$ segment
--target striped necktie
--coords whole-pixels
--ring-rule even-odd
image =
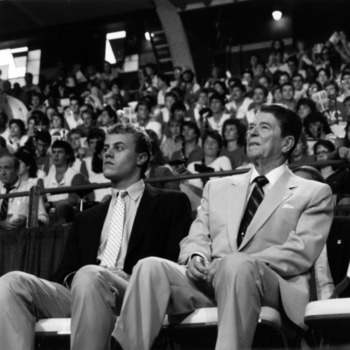
[[[245,235],[246,231],[254,216],[258,208],[264,197],[264,193],[263,188],[269,181],[265,176],[259,176],[254,179],[255,185],[247,204],[246,210],[242,219],[237,237],[237,247],[239,248],[242,242]]]
[[[9,198],[4,198],[2,201],[1,207],[0,210],[0,221],[6,220],[7,218],[8,210]],[[8,194],[11,190],[15,188],[14,186],[4,186],[6,190],[6,194]]]
[[[128,192],[124,190],[118,192],[116,204],[114,206],[112,217],[110,224],[109,233],[107,242],[105,250],[100,265],[106,267],[115,267],[118,256],[121,246],[122,241],[124,224],[125,208],[125,203],[124,199]]]

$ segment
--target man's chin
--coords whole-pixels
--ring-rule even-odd
[[[261,155],[261,153],[257,150],[250,150],[252,151],[247,151],[247,157],[252,161],[260,157]]]
[[[104,169],[103,172],[104,177],[109,180],[111,181],[116,180],[114,179],[118,176],[116,176],[115,171],[113,171],[109,169]]]

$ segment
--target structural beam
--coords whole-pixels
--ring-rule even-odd
[[[168,0],[154,0],[156,10],[163,28],[169,47],[170,52],[173,62],[174,66],[188,67],[194,72],[194,66],[192,56],[185,31],[180,17],[176,7]]]

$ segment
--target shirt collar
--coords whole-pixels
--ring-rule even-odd
[[[142,179],[125,189],[127,192],[127,196],[129,196],[132,200],[137,201],[138,198],[142,195],[145,188],[145,184],[143,180],[144,179]],[[117,197],[116,197],[119,190],[112,188],[112,201],[115,202]]]
[[[17,181],[11,186],[14,189],[18,190],[18,187],[19,189],[21,183],[21,179],[18,177]],[[1,182],[3,191],[7,189],[6,188],[4,184],[2,183]]]
[[[278,167],[272,170],[267,174],[265,175],[266,177],[269,181],[269,188],[273,186],[274,184],[284,172],[286,170],[287,164],[286,162]],[[250,184],[252,184],[255,178],[259,176],[260,176],[255,167],[253,167],[253,168],[250,180]]]
[[[19,177],[18,179],[14,185],[12,186],[15,187],[17,190],[19,188],[21,183],[21,179]]]

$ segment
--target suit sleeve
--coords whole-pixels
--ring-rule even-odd
[[[309,191],[313,193],[307,206],[300,216],[295,230],[290,233],[287,240],[283,244],[272,246],[258,253],[251,254],[268,264],[275,272],[284,277],[290,277],[306,273],[313,265],[320,254],[326,242],[332,221],[333,215],[333,206],[331,189],[326,184],[314,189],[310,187]]]
[[[201,200],[201,204],[198,210],[197,216],[194,222],[193,222],[188,236],[183,239],[180,244],[180,254],[178,262],[181,264],[186,264],[190,256],[195,253],[204,256],[209,262],[211,259],[211,240],[209,232],[209,195],[211,182],[209,181],[206,185],[203,191],[203,195]]]
[[[171,217],[171,221],[169,231],[169,236],[166,253],[165,257],[170,260],[177,261],[179,254],[180,247],[179,243],[183,238],[187,236],[191,225],[192,220],[191,213],[191,206],[188,197],[184,194],[180,192],[176,192],[176,200],[171,202],[171,209],[173,212]]]
[[[55,282],[62,283],[65,277],[72,272],[77,271],[81,266],[80,258],[79,257],[80,255],[78,247],[78,241],[79,223],[81,215],[78,215],[76,219],[74,220],[65,248],[62,260],[58,268],[51,278],[51,280]]]

